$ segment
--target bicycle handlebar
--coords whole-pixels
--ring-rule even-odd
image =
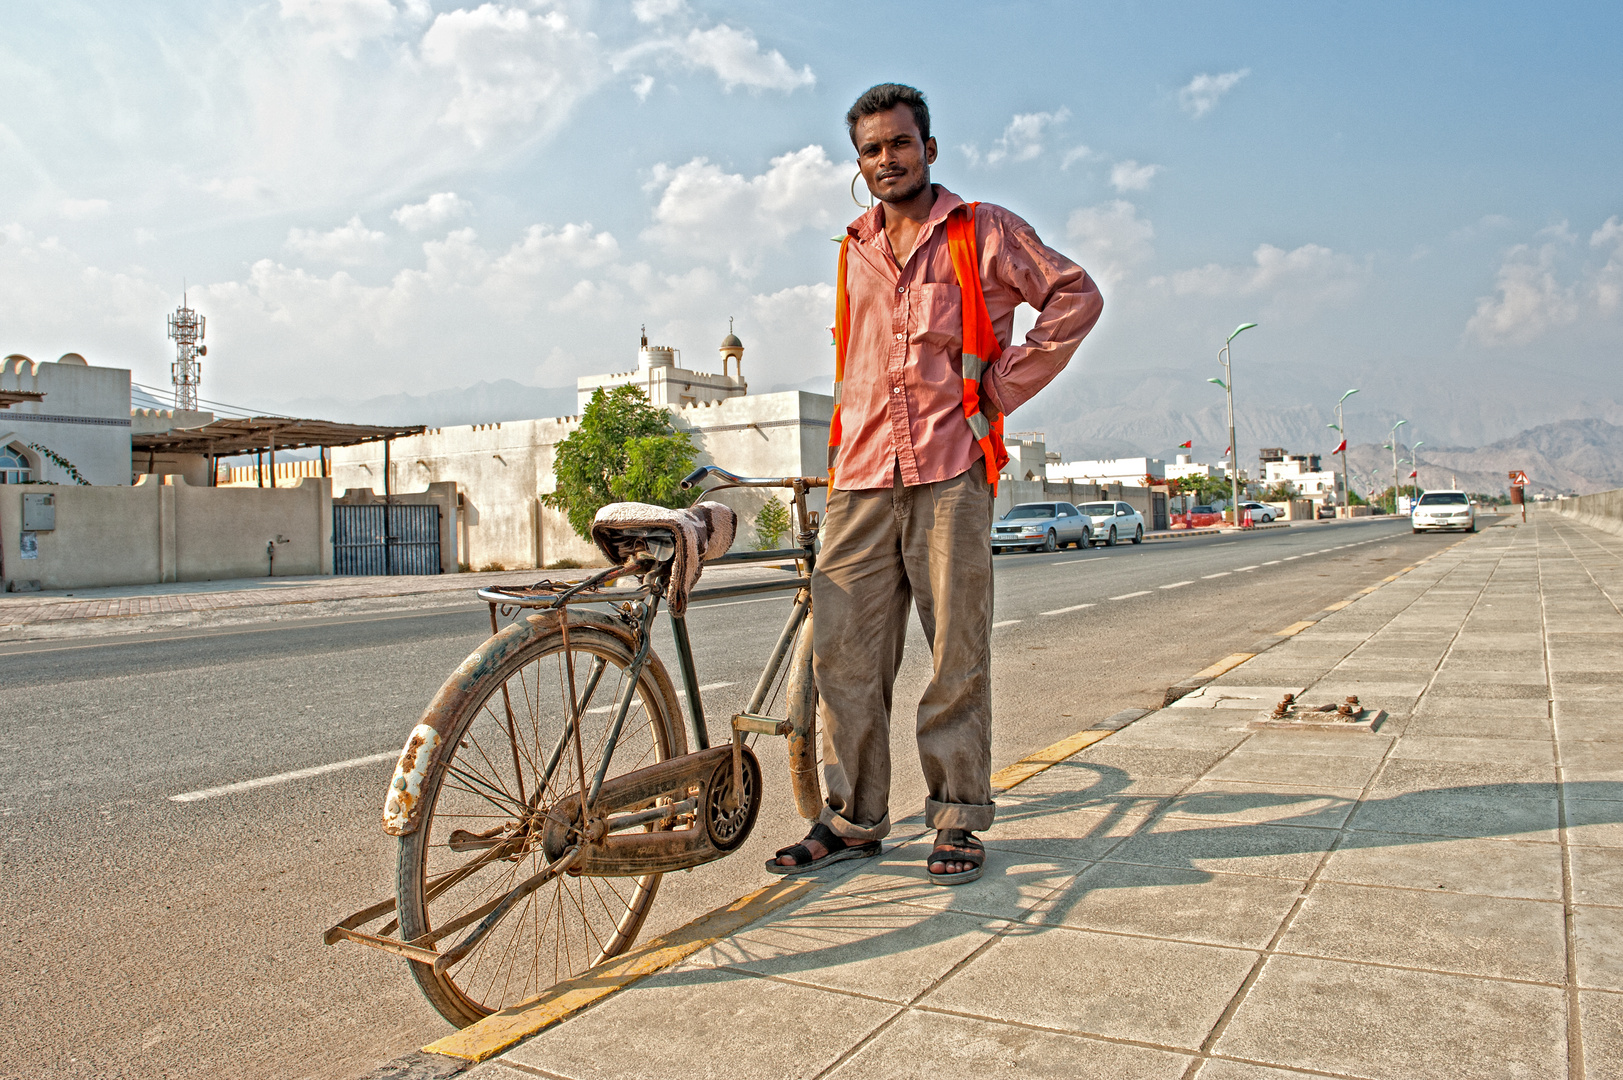
[[[742,477],[714,465],[698,467],[680,482],[680,489],[687,490],[713,474],[726,482],[726,486],[749,487],[774,487],[793,488],[800,485],[808,488],[826,486],[828,482],[827,477],[821,476],[766,478]]]

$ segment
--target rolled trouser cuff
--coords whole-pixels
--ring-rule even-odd
[[[886,837],[891,830],[891,821],[888,812],[874,826],[863,826],[853,823],[826,805],[822,810],[819,818],[820,822],[843,839],[861,842],[878,841]]]
[[[925,812],[927,827],[935,829],[961,829],[974,832],[987,830],[993,823],[996,812],[996,803],[976,804],[963,804],[945,803],[927,798]]]

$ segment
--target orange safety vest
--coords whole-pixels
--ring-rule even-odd
[[[963,318],[962,337],[963,412],[970,428],[979,443],[988,466],[986,472],[995,497],[1002,467],[1010,460],[1003,442],[1003,414],[994,411],[990,418],[981,409],[980,381],[986,368],[1000,357],[1002,349],[996,338],[981,287],[974,222],[977,202],[955,208],[946,219],[948,249],[961,292]],[[836,290],[834,410],[830,426],[829,453],[829,473],[831,485],[842,437],[841,408],[843,376],[851,325],[850,300],[846,284],[849,234],[841,242]]]

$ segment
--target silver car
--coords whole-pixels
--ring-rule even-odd
[[[1142,543],[1145,530],[1143,516],[1126,502],[1098,502],[1083,504],[1080,508],[1081,513],[1089,520],[1092,543],[1114,546],[1121,540],[1129,540],[1135,544]]]
[[[1475,508],[1466,492],[1457,490],[1434,490],[1421,494],[1411,513],[1412,532],[1419,533],[1424,530],[1457,529],[1472,532],[1477,530]]]
[[[1072,544],[1081,549],[1090,545],[1092,534],[1089,519],[1080,512],[1076,506],[1066,502],[1021,503],[1013,507],[992,526],[991,537],[994,555],[1016,549],[1054,551]]]

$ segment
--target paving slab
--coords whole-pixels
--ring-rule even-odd
[[[1567,1080],[1565,998],[1561,989],[1471,977],[1296,957],[1271,957],[1215,1047],[1217,1052],[1262,1062],[1380,1080]]]

